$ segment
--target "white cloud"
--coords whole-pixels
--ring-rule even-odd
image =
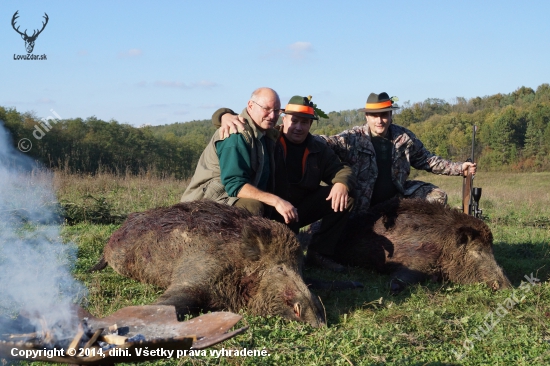
[[[299,41],[292,44],[288,46],[291,52],[291,58],[298,60],[300,60],[306,58],[308,54],[312,53],[314,50],[312,44],[309,42],[303,42]]]
[[[155,81],[154,84],[155,86],[173,88],[187,88],[186,84],[182,82],[172,81]]]
[[[119,58],[129,58],[138,57],[142,55],[142,50],[133,48],[135,49],[130,49],[126,51],[120,52],[118,55]]]
[[[201,80],[201,81],[194,83],[190,84],[193,86],[191,87],[203,88],[207,88],[207,89],[218,86],[218,84],[216,83],[204,80]]]

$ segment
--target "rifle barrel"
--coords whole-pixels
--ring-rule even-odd
[[[473,125],[473,131],[472,142],[471,159],[472,163],[476,162],[475,161],[474,159],[475,143],[475,138],[477,126],[475,125]]]

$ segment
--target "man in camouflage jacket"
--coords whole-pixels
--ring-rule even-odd
[[[367,123],[362,126],[357,126],[333,136],[322,136],[343,162],[351,165],[357,179],[354,195],[356,199],[356,213],[360,211],[366,211],[373,203],[377,203],[396,195],[401,197],[414,198],[421,198],[446,204],[447,196],[445,192],[432,184],[420,181],[408,180],[411,166],[417,169],[445,175],[466,175],[468,170],[475,175],[476,165],[468,162],[451,162],[433,154],[426,149],[418,138],[408,129],[391,123],[392,111],[399,107],[393,106],[393,101],[386,93],[376,94],[372,92],[367,101],[366,107],[360,111],[365,111]],[[381,150],[385,145],[387,158],[383,165],[379,166]],[[379,197],[379,191],[385,191],[385,197]],[[376,143],[377,139],[382,139],[381,144]],[[385,176],[378,175],[382,169]]]

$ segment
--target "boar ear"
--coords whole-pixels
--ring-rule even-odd
[[[459,245],[466,245],[477,238],[480,234],[480,232],[479,231],[472,228],[470,227],[464,226],[457,229],[458,241]]]
[[[242,240],[241,249],[244,257],[252,261],[256,261],[260,259],[261,255],[265,250],[265,233],[263,233],[261,229],[251,225],[245,225],[242,230]]]

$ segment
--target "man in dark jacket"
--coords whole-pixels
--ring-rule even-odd
[[[322,219],[320,230],[312,238],[308,251],[307,260],[311,264],[340,272],[344,268],[330,259],[336,249],[337,243],[346,223],[350,211],[353,206],[353,199],[348,195],[355,185],[355,178],[350,167],[342,163],[333,151],[317,136],[311,135],[309,131],[313,121],[318,119],[311,102],[308,98],[296,96],[290,100],[285,109],[282,132],[275,146],[275,185],[274,194],[292,203],[298,210],[299,222],[290,224],[291,229],[298,233],[299,228]],[[282,222],[280,215],[274,214],[271,218]],[[323,181],[327,186],[319,185]]]

